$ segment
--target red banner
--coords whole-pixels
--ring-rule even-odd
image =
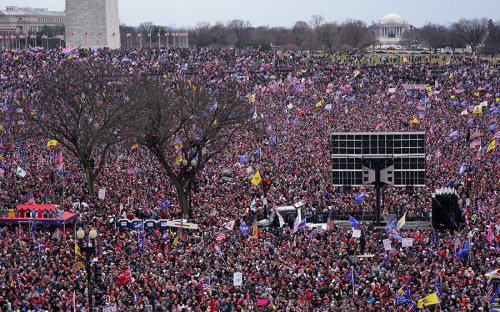
[[[127,268],[123,270],[114,277],[118,282],[120,286],[121,286],[125,285],[129,283],[133,280],[130,268]]]

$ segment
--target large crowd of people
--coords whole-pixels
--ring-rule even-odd
[[[498,63],[475,57],[410,56],[376,60],[379,56],[345,57],[289,52],[191,48],[158,50],[74,50],[71,57],[58,50],[5,50],[0,53],[0,210],[14,209],[21,204],[55,204],[78,215],[77,221],[65,226],[37,226],[33,234],[26,225],[3,225],[0,229],[0,304],[4,311],[89,311],[86,268],[80,264],[86,260],[75,255],[76,230],[97,230],[97,253],[91,257],[92,266],[102,267],[102,278],[95,278],[90,288],[92,310],[114,305],[117,311],[404,311],[414,309],[413,303],[396,302],[397,292],[406,284],[414,303],[439,291],[439,304],[418,307],[422,311],[489,311],[492,283],[484,274],[500,267],[498,206],[500,180],[495,142],[500,89]],[[258,142],[252,134],[239,133],[232,144],[195,176],[201,186],[193,195],[193,209],[189,221],[199,225],[198,229],[146,230],[146,234],[117,227],[116,220],[127,216],[137,219],[179,219],[181,215],[174,188],[153,156],[143,149],[132,150],[127,146],[113,150],[111,160],[96,181],[96,189],[106,189],[104,198],[88,195],[85,175],[77,160],[59,145],[47,147],[48,138],[23,138],[18,135],[29,123],[12,122],[19,109],[14,103],[28,94],[37,79],[63,62],[90,62],[102,59],[133,72],[175,73],[189,81],[236,79],[255,99],[256,116],[266,124],[269,138]],[[444,186],[453,186],[465,197],[466,179],[470,178],[467,228],[461,231],[401,230],[401,236],[414,239],[412,247],[402,247],[401,241],[391,238],[391,249],[385,249],[383,240],[390,237],[384,232],[363,227],[361,238],[353,237],[353,230],[335,226],[312,234],[310,228],[294,232],[289,226],[262,228],[254,235],[241,232],[238,225],[252,221],[252,201],[256,200],[256,213],[279,206],[303,202],[306,213],[324,212],[333,219],[348,219],[349,214],[361,220],[374,215],[375,195],[369,187],[362,203],[354,198],[363,191],[357,187],[348,192],[342,186],[332,186],[329,141],[331,132],[375,132],[426,131],[427,185],[409,192],[405,188],[389,187],[385,190],[383,214],[406,215],[406,220],[430,220],[431,193]],[[269,182],[265,189],[249,182],[247,168],[259,171]],[[129,267],[134,281],[123,286],[116,282],[115,275]],[[235,286],[234,275],[242,272],[242,285]],[[467,241],[471,251],[457,255]],[[229,168],[235,173],[229,178],[220,173]],[[59,158],[64,158],[64,168],[58,168]],[[249,155],[248,161],[240,161],[243,154]]]

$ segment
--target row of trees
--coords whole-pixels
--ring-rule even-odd
[[[412,29],[404,33],[401,40],[401,46],[409,48],[421,46],[436,52],[440,48],[448,48],[453,49],[470,47],[473,52],[481,52],[492,55],[500,53],[500,27],[491,20],[485,18],[479,19],[466,19],[462,18],[448,27],[442,25],[431,23],[426,23],[421,29]]]
[[[198,172],[217,154],[227,148],[236,133],[242,129],[249,131],[256,129],[257,121],[252,118],[252,105],[241,93],[236,83],[198,85],[195,81],[180,79],[167,79],[162,76],[147,75],[130,77],[126,71],[105,62],[77,62],[67,61],[47,72],[46,77],[40,78],[36,87],[39,94],[36,98],[27,97],[17,103],[20,113],[18,117],[30,125],[16,132],[16,136],[39,137],[42,141],[55,140],[78,160],[85,175],[90,196],[95,194],[95,183],[106,164],[115,161],[120,153],[136,144],[154,156],[176,189],[180,206],[185,216],[189,213],[186,168],[181,165],[183,159],[189,163],[196,159],[196,166],[189,172]]]
[[[253,27],[250,22],[237,19],[231,20],[226,23],[218,22],[212,24],[205,22],[199,22],[194,28],[189,30],[189,45],[194,46],[211,46],[215,47],[232,46],[239,48],[258,48],[266,50],[275,47],[286,50],[322,50],[330,52],[341,50],[361,50],[370,46],[377,47],[379,43],[374,33],[373,25],[368,25],[361,20],[349,19],[343,22],[327,22],[322,16],[314,15],[309,22],[297,21],[292,28],[263,26]],[[468,19],[462,18],[449,27],[433,23],[427,23],[419,29],[413,27],[404,33],[400,42],[401,46],[407,48],[426,48],[434,51],[447,47],[453,49],[470,47],[473,52],[483,52],[487,54],[496,54],[500,52],[500,26],[492,21],[485,18]],[[122,26],[122,42],[125,33],[129,32],[146,34],[151,33],[153,42],[157,42],[157,33],[163,34],[172,30],[149,23],[144,23],[137,28]]]

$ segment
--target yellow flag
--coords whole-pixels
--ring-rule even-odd
[[[79,247],[76,241],[75,243],[75,254],[79,256],[81,256],[81,252]]]
[[[179,239],[179,235],[178,234],[173,243],[173,246],[177,246],[178,244]]]
[[[473,114],[478,114],[482,113],[482,106],[475,106],[473,112]]]
[[[418,121],[414,115],[413,118],[410,122],[410,124],[418,124]]]
[[[427,306],[437,304],[439,304],[439,300],[436,291],[428,296],[418,301],[417,308],[421,308],[423,306]]]
[[[56,146],[57,144],[57,140],[51,140],[47,143],[47,147],[52,146]]]
[[[453,74],[450,74],[449,77],[451,80],[453,78]]]
[[[249,101],[250,103],[254,103],[256,101],[254,93],[250,98]]]
[[[252,235],[255,236],[257,235],[257,221],[255,220],[253,225],[252,228]]]
[[[29,113],[33,116],[36,115],[36,112],[31,112]]]
[[[175,162],[177,163],[182,162],[183,159],[181,154],[180,154],[176,156]]]
[[[426,87],[426,91],[432,91],[432,87]]]
[[[216,125],[217,123],[217,119],[215,119],[213,123],[213,125]]]
[[[3,125],[0,125],[0,131],[3,130]]]
[[[486,152],[490,152],[489,151],[496,148],[496,144],[495,146],[496,143],[494,139],[489,145],[486,151]]]
[[[396,228],[398,231],[403,225],[404,227],[405,222],[405,218],[406,214],[405,212],[404,214],[398,222]]]
[[[475,92],[474,95],[477,97],[479,97],[480,93],[479,95],[479,92]]]
[[[319,101],[316,105],[316,107],[318,107],[322,106],[322,101]]]
[[[182,142],[178,143],[176,146],[175,144],[175,149],[178,149],[183,147],[182,144]]]
[[[500,102],[500,98],[497,97],[495,100],[496,102]]]
[[[259,172],[257,171],[251,180],[251,183],[257,186],[258,186],[261,181],[261,178]]]
[[[85,267],[83,263],[82,262],[78,262],[73,265],[77,268],[84,268]]]
[[[450,99],[455,99],[455,97],[456,96],[452,95],[451,94]]]

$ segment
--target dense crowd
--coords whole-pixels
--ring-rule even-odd
[[[224,49],[123,50],[76,50],[71,57],[59,51],[2,51],[0,55],[0,149],[1,161],[0,208],[4,211],[28,203],[60,205],[64,210],[78,213],[78,220],[66,226],[38,226],[33,236],[26,225],[6,225],[0,229],[0,304],[5,311],[88,311],[86,269],[76,264],[84,260],[75,256],[75,229],[97,229],[97,254],[92,257],[92,264],[102,266],[103,280],[93,284],[94,305],[116,305],[118,311],[207,311],[212,303],[216,311],[408,311],[413,304],[398,305],[395,299],[398,290],[406,284],[414,302],[436,292],[435,280],[440,277],[439,305],[426,306],[419,310],[464,311],[488,311],[489,281],[483,273],[499,268],[498,186],[500,179],[494,143],[500,93],[498,64],[480,58],[398,57],[377,61],[372,57],[344,57],[286,52],[281,53]],[[96,183],[96,189],[107,190],[103,199],[88,195],[85,176],[77,160],[58,145],[47,147],[48,138],[20,138],[18,130],[31,125],[12,121],[18,112],[14,103],[28,94],[38,77],[58,66],[62,62],[89,62],[102,59],[131,72],[146,72],[162,75],[170,73],[200,82],[235,78],[255,99],[256,116],[265,123],[269,138],[258,141],[249,133],[241,133],[227,149],[196,175],[201,188],[193,194],[194,206],[190,221],[199,225],[199,230],[148,231],[141,251],[137,243],[145,236],[137,231],[118,229],[115,221],[121,217],[175,219],[181,216],[173,187],[155,159],[144,150],[124,146],[116,149]],[[389,187],[385,190],[383,214],[406,215],[406,220],[429,220],[431,209],[430,193],[444,186],[454,186],[465,197],[465,179],[471,178],[468,229],[457,232],[401,229],[402,236],[414,238],[413,247],[402,247],[400,241],[392,239],[392,250],[385,250],[382,240],[389,237],[384,232],[363,228],[361,238],[352,237],[352,230],[336,227],[312,235],[307,228],[293,233],[289,226],[259,229],[255,240],[239,230],[239,225],[252,220],[251,200],[256,199],[257,212],[302,201],[308,213],[324,212],[333,218],[347,219],[350,214],[367,221],[374,212],[374,193],[369,187],[363,202],[354,200],[362,189],[345,192],[345,188],[332,186],[329,144],[329,133],[333,132],[426,131],[427,185],[408,193],[404,188]],[[270,182],[266,190],[249,182],[247,171],[250,166]],[[121,287],[114,279],[115,274],[130,267],[134,281]],[[453,256],[470,238],[470,252],[464,257]],[[242,286],[233,286],[234,272],[242,272]],[[230,179],[220,174],[223,169],[232,169],[234,174]],[[64,168],[57,168],[58,158],[64,158]],[[24,177],[18,174],[20,167],[27,173]],[[248,161],[240,161],[243,154],[249,155]],[[224,225],[236,220],[235,228]],[[209,280],[210,290],[201,284]],[[221,231],[225,238],[215,240]]]

